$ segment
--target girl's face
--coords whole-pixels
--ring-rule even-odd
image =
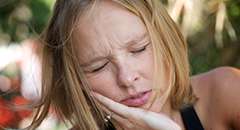
[[[86,75],[92,90],[101,94],[117,102],[119,102],[128,106],[147,108],[151,103],[155,92],[152,91],[153,79],[153,59],[152,44],[144,24],[140,18],[113,3],[107,2],[101,2],[96,8],[90,18],[88,17],[81,18],[78,26],[74,34],[77,46],[77,50],[80,63]],[[163,72],[162,76],[158,79],[162,81],[164,87],[166,83],[166,79]]]

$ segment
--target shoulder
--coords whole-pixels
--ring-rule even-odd
[[[191,77],[191,82],[193,86],[193,90],[194,88],[197,92],[201,92],[203,91],[205,93],[207,91],[212,94],[222,94],[224,91],[224,94],[228,94],[225,92],[234,93],[236,89],[237,90],[240,90],[240,70],[236,68],[230,67],[219,67],[208,72],[197,75]],[[205,88],[204,90],[202,89]]]
[[[220,67],[209,72],[209,78],[212,79],[208,82],[211,84],[209,91],[210,89],[211,94],[212,94],[217,97],[214,98],[218,98],[224,100],[222,101],[227,101],[231,103],[232,99],[236,99],[240,100],[240,93],[239,95],[240,89],[240,70],[236,68],[228,67]]]
[[[218,105],[222,113],[226,113],[226,118],[235,129],[240,129],[240,70],[235,68],[226,67],[222,68],[217,69],[219,70],[214,70],[216,71],[214,75],[214,82],[215,86],[212,89],[216,99],[219,99],[215,101],[219,101]]]
[[[192,77],[192,81],[194,92],[195,90],[196,95],[202,99],[202,104],[205,104],[205,109],[206,107],[209,111],[210,110],[214,109],[214,113],[219,116],[219,119],[222,119],[222,122],[227,122],[229,126],[230,125],[234,126],[235,124],[235,128],[238,128],[240,123],[240,93],[239,95],[240,89],[240,70],[235,68],[229,67],[220,67],[205,73],[198,75]]]
[[[218,68],[214,70],[213,71],[214,80],[212,81],[217,85],[219,85],[223,87],[231,86],[239,88],[240,87],[236,87],[239,86],[240,80],[240,70],[236,68],[230,67],[221,67],[219,68]]]

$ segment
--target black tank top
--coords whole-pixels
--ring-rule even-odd
[[[181,109],[180,110],[181,116],[186,130],[204,130],[204,129],[196,112],[193,106],[191,105],[187,105],[189,106],[184,107]],[[116,130],[112,123],[110,121],[105,130]]]
[[[180,110],[181,116],[186,130],[204,130],[204,129],[196,112],[193,106],[194,105],[189,105],[185,107]]]

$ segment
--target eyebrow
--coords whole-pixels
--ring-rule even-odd
[[[147,38],[148,34],[147,36],[147,33],[142,34],[140,37],[138,37],[134,38],[134,39],[127,42],[126,43],[125,45],[127,46],[131,46],[136,44],[134,43],[138,43],[142,41]],[[125,46],[124,45],[124,47],[125,47]]]
[[[96,55],[92,56],[95,57],[91,59],[84,63],[80,64],[83,68],[84,67],[88,66],[93,63],[107,58],[107,56],[94,56]],[[144,34],[139,37],[134,38],[134,39],[127,42],[125,42],[127,43],[123,45],[130,46],[134,45],[134,44],[139,42],[147,38],[148,34],[145,32]]]

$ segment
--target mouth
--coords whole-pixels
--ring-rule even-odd
[[[149,91],[146,91],[138,93],[135,95],[129,97],[120,101],[120,103],[121,103],[128,106],[133,107],[139,107],[147,103],[150,97],[152,90],[147,90]]]

